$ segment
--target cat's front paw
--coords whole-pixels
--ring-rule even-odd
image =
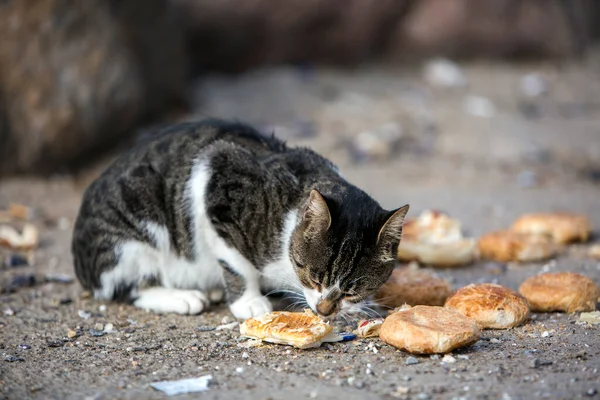
[[[241,297],[229,306],[231,312],[236,318],[244,320],[262,315],[273,310],[271,303],[265,296],[253,296],[255,297],[245,296]]]

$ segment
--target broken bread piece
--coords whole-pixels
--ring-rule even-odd
[[[23,228],[21,233],[11,226],[7,225],[0,225],[0,246],[8,247],[14,250],[31,250],[37,247],[39,240],[39,234],[37,228],[32,224],[26,223]]]
[[[457,311],[466,316],[474,319],[478,324],[481,329],[507,329],[517,326],[526,320],[530,311],[529,306],[525,298],[515,291],[509,288],[495,284],[483,283],[485,284],[471,284],[459,289],[451,296],[447,300],[443,307]]]
[[[380,339],[395,347],[412,353],[421,354],[447,353],[457,348],[472,344],[480,338],[481,332],[475,320],[456,311],[436,306],[416,306],[387,316],[380,330]]]
[[[591,232],[591,224],[588,218],[583,215],[571,213],[554,213],[549,212],[545,213],[532,213],[523,215],[516,220],[511,227],[511,231],[520,233],[550,236],[555,243],[562,244],[579,241],[584,242],[588,240]]]
[[[592,311],[596,310],[596,304],[600,296],[600,289],[594,281],[587,277],[580,274],[569,272],[559,272],[557,273],[546,273],[531,277],[525,280],[519,287],[519,291],[528,301],[532,311],[544,312],[559,311],[570,313],[584,311]]]
[[[375,294],[374,298],[377,303],[382,306],[391,308],[395,308],[405,304],[413,306],[418,305],[423,305],[442,306],[447,298],[452,293],[453,289],[452,285],[446,280],[426,271],[414,268],[409,266],[394,269],[389,279]]]
[[[359,321],[357,328],[354,332],[357,336],[362,338],[377,337],[379,336],[380,332],[381,325],[383,324],[384,320],[383,318],[374,318],[376,319],[363,320]]]
[[[479,253],[482,258],[502,262],[508,262],[512,261],[523,262],[532,262],[544,260],[553,257],[556,253],[556,246],[549,237],[541,235],[534,235],[509,231],[510,230],[502,230],[486,234],[479,238],[478,243]]]
[[[274,343],[290,345],[302,349],[317,347],[321,345],[324,339],[332,330],[332,326],[327,323],[314,314],[307,308],[303,313],[278,311],[267,313],[261,316],[249,319],[243,322],[240,326],[240,332],[242,336],[254,339],[259,339],[263,341]]]
[[[402,261],[417,261],[421,263],[437,267],[452,267],[470,264],[477,257],[477,244],[475,239],[463,237],[460,221],[450,217],[446,214],[435,210],[427,210],[420,214],[417,219],[406,221],[403,225],[402,238],[398,248],[397,258]]]

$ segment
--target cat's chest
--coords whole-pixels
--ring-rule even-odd
[[[262,273],[261,286],[270,290],[279,289],[288,289],[290,290],[298,288],[300,284],[291,261],[288,259],[281,258],[269,263],[263,268]]]

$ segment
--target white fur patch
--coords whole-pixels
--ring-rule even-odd
[[[294,267],[290,258],[289,249],[292,234],[297,225],[298,215],[298,210],[292,210],[287,213],[284,220],[284,224],[280,239],[281,247],[281,252],[278,258],[265,266],[262,271],[262,275],[261,284],[263,288],[270,289],[286,289],[295,291],[300,293],[303,288],[294,269]]]
[[[161,313],[198,314],[204,310],[205,306],[209,302],[206,296],[202,292],[195,290],[191,290],[173,289],[161,287],[155,287],[146,289],[139,290],[138,297],[134,303],[135,306],[143,309],[151,310],[157,313]]]
[[[317,305],[319,301],[321,298],[321,293],[315,289],[312,289],[304,288],[303,292],[308,305],[315,312],[317,312]]]

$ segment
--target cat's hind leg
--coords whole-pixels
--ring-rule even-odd
[[[210,302],[208,296],[203,292],[196,289],[203,287],[201,274],[196,273],[197,268],[173,255],[169,250],[168,245],[161,247],[159,240],[157,248],[145,243],[137,241],[130,241],[121,245],[118,251],[118,262],[113,268],[102,273],[100,277],[101,285],[95,292],[95,297],[99,299],[127,299],[136,307],[155,312],[160,313],[199,314],[209,306]]]
[[[136,297],[133,303],[136,307],[152,311],[156,313],[174,313],[190,315],[201,313],[209,304],[209,300],[203,292],[196,290],[189,290],[160,287],[153,287],[140,290],[136,293]]]

